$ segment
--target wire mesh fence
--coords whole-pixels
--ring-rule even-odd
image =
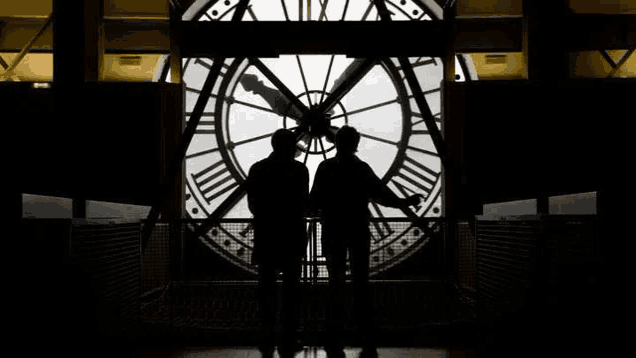
[[[199,220],[183,220],[158,224],[152,234],[146,250],[142,255],[142,266],[144,285],[144,319],[149,322],[169,322],[177,326],[197,327],[202,326],[224,328],[238,326],[246,328],[259,326],[258,305],[255,295],[258,278],[258,266],[251,261],[254,235],[251,220],[226,219],[214,222]],[[442,307],[448,293],[431,283],[425,293],[404,283],[431,282],[432,276],[441,272],[444,261],[439,256],[444,255],[445,223],[442,219],[411,220],[394,219],[390,220],[375,220],[370,223],[371,238],[369,263],[370,275],[378,321],[394,322],[401,317],[405,324],[419,315],[420,322],[443,321],[446,310]],[[300,312],[303,324],[315,326],[325,318],[324,303],[327,294],[328,272],[322,245],[322,225],[319,219],[307,219],[306,224],[308,242],[302,264],[301,280],[303,304]],[[347,281],[351,282],[351,267],[347,256]],[[279,273],[278,282],[282,284],[282,273]],[[346,296],[352,298],[351,291]]]
[[[229,282],[234,281],[248,282],[257,280],[258,267],[252,260],[254,233],[251,220],[237,219],[227,219],[208,223],[204,220],[182,220],[169,223],[158,223],[153,232],[146,250],[142,255],[144,284],[144,292],[157,291],[173,280]],[[419,267],[410,263],[411,278],[417,279],[418,268],[420,276],[430,276],[431,265],[441,265],[444,259],[445,221],[439,218],[416,221],[407,219],[373,220],[370,224],[371,235],[369,265],[370,279],[385,277],[381,275],[393,268],[401,266],[425,247],[436,247],[437,251],[427,253],[429,257],[420,257]],[[328,272],[322,246],[322,223],[316,219],[307,219],[306,224],[307,241],[306,254],[303,258],[301,278],[303,283],[328,282]],[[280,246],[280,251],[286,251],[285,247],[276,242],[276,238],[271,238],[272,246]],[[349,257],[347,256],[347,277],[351,275]]]

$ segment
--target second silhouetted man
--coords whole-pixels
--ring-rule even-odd
[[[314,209],[321,211],[323,220],[321,244],[323,254],[326,258],[331,292],[329,296],[332,301],[328,306],[328,320],[331,324],[330,342],[326,345],[327,350],[338,350],[342,348],[339,338],[342,325],[344,301],[342,296],[345,279],[347,249],[349,252],[353,277],[354,295],[354,318],[364,338],[363,349],[375,350],[372,335],[374,331],[372,306],[368,304],[370,300],[368,286],[370,247],[370,213],[368,207],[371,199],[384,206],[400,208],[417,205],[423,196],[415,195],[405,199],[399,198],[387,187],[373,171],[370,166],[355,155],[361,136],[354,128],[345,126],[338,131],[335,138],[337,153],[335,157],[324,161],[318,167],[310,195],[310,200]]]

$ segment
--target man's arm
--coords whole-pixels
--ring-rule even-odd
[[[257,200],[255,197],[256,193],[255,186],[254,188],[255,182],[254,178],[255,174],[255,164],[250,168],[248,176],[246,180],[246,188],[248,203],[248,207],[253,216],[255,213],[255,207]]]
[[[305,165],[304,167],[303,165],[303,187],[302,185],[303,190],[302,194],[303,212],[306,217],[309,212],[310,208],[309,195],[309,174],[308,170]]]
[[[370,186],[372,198],[381,205],[396,208],[402,208],[419,204],[420,200],[425,199],[420,193],[403,199],[398,197],[395,193],[382,183],[380,178],[375,174],[371,168],[367,165],[369,181],[372,182]]]
[[[320,200],[323,191],[324,171],[323,161],[318,167],[315,175],[313,185],[309,194],[309,198],[308,211],[310,215],[317,215],[318,211],[322,209],[322,204]]]

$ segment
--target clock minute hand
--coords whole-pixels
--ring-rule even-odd
[[[357,58],[349,65],[335,82],[330,92],[331,93],[318,107],[318,113],[327,113],[354,87],[358,84],[361,80],[377,63],[377,59],[369,58]]]

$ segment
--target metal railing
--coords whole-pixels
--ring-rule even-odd
[[[144,284],[146,290],[162,286],[168,281],[181,280],[185,281],[244,282],[257,280],[258,266],[253,263],[251,257],[253,246],[253,231],[250,219],[224,219],[210,224],[204,220],[185,219],[166,223],[159,223],[153,231],[148,249],[143,255],[145,265],[154,272],[150,275],[150,269],[144,271],[161,285]],[[411,270],[410,278],[416,280],[418,276],[431,276],[431,269],[437,273],[443,270],[445,222],[444,218],[424,218],[418,221],[391,218],[391,219],[372,219],[370,223],[371,238],[369,266],[371,279],[392,279],[387,276],[391,269],[407,265]],[[307,250],[302,262],[302,283],[315,284],[328,281],[328,276],[325,257],[322,251],[322,229],[321,220],[317,218],[306,218],[307,238]],[[421,263],[413,262],[419,252]],[[201,229],[203,224],[209,224],[207,228]],[[347,276],[351,273],[348,265]],[[432,252],[433,245],[436,251]]]

